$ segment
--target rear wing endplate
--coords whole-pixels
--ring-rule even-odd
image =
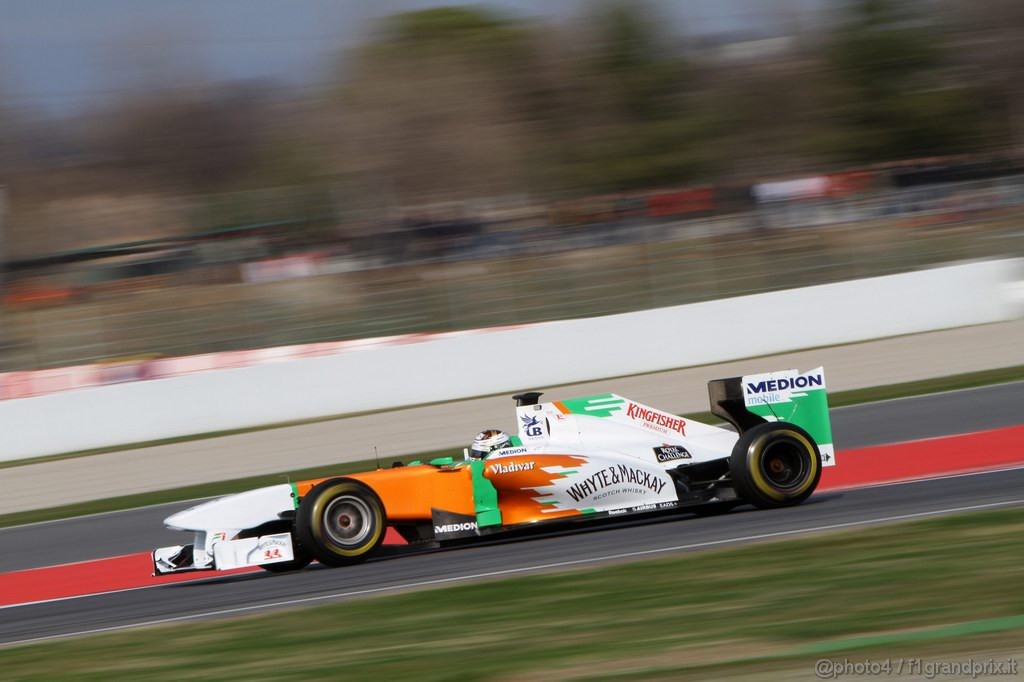
[[[798,370],[790,370],[722,379],[710,381],[708,385],[712,413],[733,425],[740,434],[761,423],[772,421],[783,421],[799,426],[809,433],[818,445],[825,466],[835,464],[835,455],[829,415],[825,379],[822,367],[802,373]]]

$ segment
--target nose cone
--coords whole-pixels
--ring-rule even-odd
[[[164,523],[168,528],[178,530],[199,530],[198,526],[207,515],[206,510],[215,505],[219,500],[213,500],[192,507],[180,512],[173,514],[165,519]]]
[[[168,528],[179,530],[198,531],[253,528],[267,522],[279,520],[281,512],[294,510],[296,506],[292,486],[288,484],[282,484],[231,495],[206,502],[170,516],[164,522]]]

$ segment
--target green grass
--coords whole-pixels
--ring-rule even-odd
[[[155,627],[0,650],[0,668],[8,680],[91,679],[318,679],[415,680],[713,678],[754,670],[754,679],[787,679],[823,656],[886,648],[908,657],[936,650],[947,656],[975,651],[976,637],[1003,639],[1020,651],[1024,629],[1024,555],[1024,508],[978,513],[580,571],[485,582],[247,617]],[[665,532],[685,534],[685,521],[665,526]],[[338,591],[345,590],[344,569],[338,569]]]
[[[999,674],[977,675],[974,679],[1018,679],[1024,671],[1024,648],[1020,643],[1024,637],[1024,626],[1012,630],[941,639],[931,642],[914,642],[912,647],[907,646],[906,640],[894,637],[892,642],[871,647],[835,648],[826,653],[788,652],[777,655],[685,667],[655,666],[642,672],[632,671],[627,675],[618,674],[598,675],[583,679],[606,682],[637,679],[648,680],[708,679],[721,680],[780,680],[815,679],[814,670],[819,662],[825,660],[837,666],[869,662],[890,667],[873,676],[844,673],[823,679],[958,679],[972,679],[970,675],[957,676],[940,672],[937,666],[949,662],[972,660],[978,663],[993,661],[1008,665],[1010,661],[1016,661],[1017,674],[1009,675],[1004,671]]]
[[[78,516],[228,494],[262,486],[277,484],[285,480],[295,481],[369,470],[376,467],[374,460],[364,460],[216,482],[92,501],[57,507],[0,515],[0,528],[36,522],[56,520]],[[1024,379],[1024,365],[1002,369],[985,371],[912,382],[836,393],[829,396],[830,406],[835,407],[846,406],[896,398],[990,385]],[[179,438],[121,447],[5,463],[7,467],[43,461],[156,445],[276,428],[282,425],[267,426]],[[454,448],[422,453],[415,453],[399,458],[405,461],[457,454]],[[693,420],[715,423],[721,420],[709,412],[686,414]],[[286,425],[335,419],[329,417],[305,422],[293,422]],[[392,457],[381,464],[388,467],[396,458]]]

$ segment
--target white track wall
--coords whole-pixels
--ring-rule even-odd
[[[603,317],[540,324],[496,332],[443,337],[436,340],[242,368],[211,371],[186,376],[65,391],[37,397],[0,401],[0,460],[9,460],[299,419],[391,408],[690,366],[802,349],[1011,319],[1021,314],[1020,285],[1024,261],[1018,259],[967,263],[909,273]]]

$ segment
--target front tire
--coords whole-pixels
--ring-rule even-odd
[[[744,433],[734,446],[730,461],[731,478],[736,491],[741,498],[760,508],[776,508],[796,505],[807,499],[814,491],[820,479],[822,469],[820,453],[813,439],[804,429],[786,422],[770,422],[757,425]]]
[[[299,544],[313,555],[320,563],[330,566],[352,565],[366,560],[384,539],[386,523],[383,505],[377,495],[369,488],[360,482],[349,479],[332,479],[316,485],[301,502],[296,518],[296,533]]]

